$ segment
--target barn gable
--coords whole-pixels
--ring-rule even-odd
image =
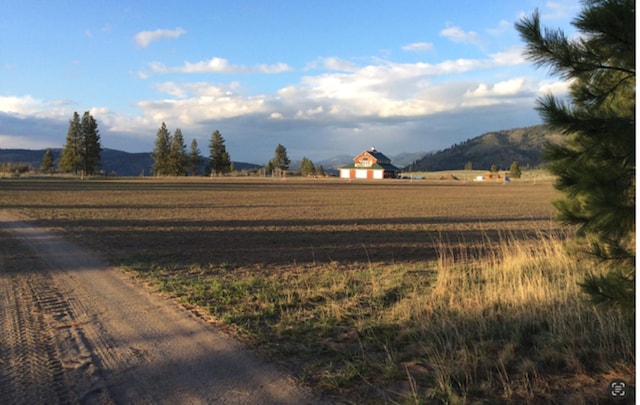
[[[353,164],[340,168],[340,178],[347,178],[378,179],[387,178],[395,178],[400,169],[391,164],[391,160],[385,155],[372,147],[372,148],[357,155],[353,160]]]

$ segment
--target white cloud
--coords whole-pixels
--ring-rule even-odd
[[[0,111],[11,113],[15,113],[23,115],[33,114],[37,112],[42,109],[42,102],[33,98],[31,95],[27,95],[22,97],[8,96],[0,97]]]
[[[188,93],[184,86],[181,86],[173,82],[165,82],[161,83],[157,83],[153,86],[160,92],[168,94],[177,98],[186,98],[188,95]]]
[[[252,73],[275,74],[289,71],[292,69],[285,63],[277,63],[272,65],[262,64],[250,67],[242,65],[232,65],[225,58],[214,57],[209,60],[196,62],[195,63],[186,61],[181,67],[168,67],[162,63],[158,62],[152,62],[148,64],[149,70],[139,72],[139,77],[145,79],[154,74],[160,75],[163,74],[174,74],[178,73],[186,74],[201,73],[224,74],[247,74]]]
[[[525,94],[530,95],[532,94],[530,90],[525,87],[526,81],[524,78],[516,78],[492,84],[480,83],[473,89],[468,90],[465,94],[461,106],[466,107],[488,106],[508,102],[513,102],[513,98],[518,98]]]
[[[407,51],[420,52],[433,50],[435,46],[431,43],[425,42],[416,42],[414,43],[408,44],[401,47],[402,50]]]
[[[173,30],[162,29],[158,29],[153,31],[143,31],[138,33],[133,37],[138,47],[144,48],[148,46],[153,42],[163,39],[170,39],[177,38],[187,33],[187,31],[179,27]]]
[[[275,144],[284,143],[291,152],[307,148],[331,156],[334,149],[356,152],[372,143],[390,153],[407,150],[399,141],[405,139],[426,149],[451,145],[451,136],[471,137],[488,130],[500,129],[503,122],[510,127],[519,125],[518,114],[530,120],[534,116],[533,101],[544,89],[558,89],[558,82],[540,83],[520,72],[517,76],[497,68],[526,63],[519,48],[513,48],[478,59],[454,59],[431,63],[404,63],[375,59],[363,65],[333,57],[320,59],[313,63],[319,71],[310,72],[296,82],[282,87],[274,93],[256,94],[243,88],[239,82],[215,83],[206,81],[184,82],[178,79],[151,84],[158,93],[134,104],[141,112],[135,116],[127,116],[105,108],[91,109],[99,124],[105,147],[131,149],[151,150],[157,128],[165,121],[170,128],[181,128],[187,137],[199,137],[198,142],[204,142],[212,130],[219,129],[224,133],[234,159],[255,160],[257,155],[270,155]],[[55,146],[62,145],[72,112],[72,102],[63,100],[44,101],[28,96],[16,97],[0,97],[0,112],[5,111],[7,116],[0,116],[1,135],[21,136],[27,133],[23,116],[48,118],[33,120],[36,130],[53,134],[51,123],[55,121]],[[215,72],[219,73],[273,71],[284,70],[278,65],[258,65],[251,67],[232,64],[220,57],[206,61],[184,64],[178,67],[168,67],[160,63],[149,64],[149,74]],[[233,146],[252,156],[237,156]],[[390,141],[389,134],[394,134],[398,142]],[[246,149],[247,142],[255,146]],[[15,131],[4,130],[13,126]],[[483,78],[477,79],[482,70]]]
[[[569,92],[569,88],[573,80],[567,81],[548,80],[540,81],[537,91],[539,96],[550,94],[552,94],[557,97],[562,97],[566,96]]]
[[[573,0],[566,1],[549,1],[545,3],[545,10],[541,13],[541,17],[545,19],[560,19],[571,18],[577,14],[580,8],[580,6],[577,1]]]
[[[323,67],[327,70],[350,72],[357,71],[358,67],[355,63],[347,61],[338,58],[332,57],[322,59]]]
[[[440,36],[444,37],[454,42],[459,43],[479,44],[480,40],[477,33],[473,31],[465,32],[461,28],[454,26],[450,26],[440,31]]]
[[[75,102],[68,100],[59,100],[45,101],[33,98],[30,94],[23,96],[0,96],[0,112],[8,113],[17,116],[31,116],[41,118],[54,118],[69,117],[72,112],[68,107]]]
[[[526,64],[528,63],[527,59],[523,56],[524,54],[522,47],[512,47],[504,51],[491,54],[490,56],[493,65],[498,66],[510,66]]]
[[[510,50],[505,53],[495,54],[486,59],[468,59],[448,60],[437,64],[419,63],[405,64],[378,60],[375,64],[361,66],[335,58],[327,58],[319,60],[330,72],[302,77],[299,83],[283,87],[274,94],[265,94],[248,97],[236,91],[241,85],[236,82],[226,85],[216,85],[206,82],[179,84],[172,81],[156,84],[155,89],[171,97],[163,100],[149,100],[140,102],[136,105],[143,110],[145,119],[150,122],[175,121],[176,125],[201,123],[216,120],[254,116],[259,113],[269,121],[303,120],[316,122],[321,126],[337,121],[419,117],[460,108],[472,102],[483,103],[485,98],[507,97],[522,90],[522,79],[507,80],[494,84],[482,84],[471,82],[461,85],[449,79],[444,83],[432,84],[430,78],[461,74],[471,71],[512,65],[524,61],[513,55],[517,50]],[[233,71],[233,66],[223,59],[215,58],[205,64],[185,64],[184,70],[189,72],[206,70]],[[172,69],[155,67],[156,71],[166,72]]]
[[[143,117],[150,122],[174,122],[178,126],[183,124],[192,125],[206,121],[226,119],[260,113],[268,113],[265,107],[265,96],[246,97],[231,95],[225,92],[217,95],[203,95],[179,100],[171,99],[143,101],[137,103],[136,106],[143,110]]]

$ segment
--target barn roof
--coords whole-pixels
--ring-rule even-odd
[[[374,157],[378,162],[388,163],[392,162],[391,161],[387,156],[382,153],[375,150],[370,150],[365,152],[367,153]]]
[[[399,171],[399,168],[398,168],[392,164],[388,163],[376,163],[368,167],[356,166],[355,163],[350,164],[345,166],[342,166],[341,169],[347,169],[370,170],[376,170],[395,171]]]

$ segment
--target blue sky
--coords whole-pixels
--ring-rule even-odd
[[[543,25],[573,33],[570,23],[580,11],[579,0],[536,1],[532,0],[314,1],[155,1],[99,2],[24,0],[4,4],[0,19],[0,148],[62,148],[72,113],[90,111],[98,121],[103,147],[134,152],[152,151],[160,123],[165,122],[171,132],[180,127],[188,146],[196,138],[203,155],[208,156],[208,141],[213,131],[220,130],[233,160],[266,163],[279,143],[286,147],[290,158],[320,160],[340,154],[354,155],[373,146],[386,154],[438,150],[490,131],[539,124],[541,120],[534,110],[536,98],[550,91],[561,96],[567,85],[522,58],[522,42],[513,27],[520,17],[539,9]]]

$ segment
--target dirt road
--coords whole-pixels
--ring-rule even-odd
[[[204,321],[167,299],[146,291],[117,270],[109,267],[95,255],[49,231],[33,227],[0,209],[0,391],[0,404],[75,403],[197,404],[202,403],[241,404],[302,404],[319,403],[309,392],[297,386],[293,379],[272,365],[263,363],[254,355]]]

